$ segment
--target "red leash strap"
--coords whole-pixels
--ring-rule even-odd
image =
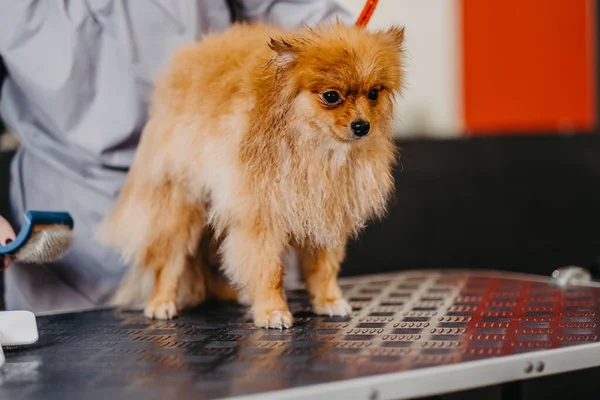
[[[362,26],[362,27],[366,26],[371,18],[372,15],[376,8],[378,1],[379,0],[367,0],[359,17],[356,22],[356,26]]]

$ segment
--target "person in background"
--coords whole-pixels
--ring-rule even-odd
[[[201,39],[204,34],[223,31],[236,21],[262,21],[290,28],[336,19],[352,25],[355,18],[333,0],[156,0],[138,1],[116,0],[11,0],[3,3],[0,13],[0,55],[7,72],[0,94],[0,116],[8,128],[20,138],[21,145],[12,161],[10,187],[11,214],[0,218],[0,244],[13,240],[25,210],[69,211],[74,219],[76,240],[70,252],[59,262],[44,266],[11,265],[4,259],[6,309],[24,309],[36,312],[78,310],[105,305],[116,289],[127,267],[113,252],[100,246],[94,239],[95,228],[114,203],[128,172],[146,119],[146,111],[154,77],[177,45]]]

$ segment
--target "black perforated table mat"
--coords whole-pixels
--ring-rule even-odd
[[[354,310],[352,318],[315,317],[311,312],[306,294],[302,291],[289,292],[288,299],[295,317],[295,328],[283,331],[270,331],[254,328],[244,307],[233,305],[206,305],[170,321],[151,321],[136,311],[106,310],[38,317],[39,341],[33,346],[5,350],[7,362],[0,374],[0,399],[115,399],[220,398],[289,389],[324,383],[341,382],[355,378],[507,356],[518,353],[598,342],[598,289],[584,287],[561,290],[542,282],[510,278],[506,275],[465,273],[412,272],[382,277],[371,277],[349,281],[342,287]]]

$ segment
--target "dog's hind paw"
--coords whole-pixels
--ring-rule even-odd
[[[173,301],[150,301],[145,308],[144,311],[145,316],[149,318],[154,319],[168,320],[174,318],[178,313],[176,303]]]
[[[341,298],[340,299],[322,302],[315,302],[313,305],[313,310],[315,314],[320,315],[345,317],[352,313],[352,308],[345,299]]]

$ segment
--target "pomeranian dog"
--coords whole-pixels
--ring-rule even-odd
[[[132,266],[114,298],[117,305],[144,304],[146,317],[170,320],[182,309],[198,304],[211,296],[249,304],[255,325],[266,328],[288,328],[294,323],[283,290],[283,253],[290,248],[297,252],[314,313],[321,315],[346,316],[352,311],[336,281],[348,239],[357,234],[367,221],[384,216],[394,187],[392,172],[398,155],[392,138],[394,95],[401,90],[404,29],[399,27],[375,31],[334,22],[289,31],[262,24],[240,24],[178,49],[157,81],[144,131],[128,178],[114,208],[103,221],[99,233],[100,241],[117,250]],[[209,259],[218,260],[225,279],[217,275],[208,265]],[[209,240],[209,245],[200,246],[201,239]]]

